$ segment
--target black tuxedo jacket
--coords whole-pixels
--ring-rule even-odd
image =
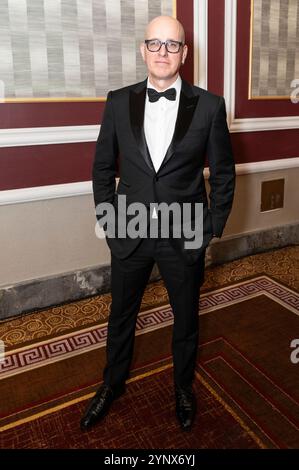
[[[194,264],[213,236],[221,236],[232,206],[235,183],[235,169],[230,137],[226,120],[226,111],[224,98],[192,85],[183,79],[174,135],[158,172],[154,169],[146,142],[143,125],[147,80],[108,93],[102,124],[97,142],[93,170],[93,188],[95,205],[105,202],[111,202],[117,210],[118,195],[126,195],[127,204],[134,202],[142,202],[149,209],[149,203],[165,203],[203,202],[203,245],[196,249],[186,249],[184,245],[185,239],[183,235],[179,238],[172,237],[170,228],[170,241],[186,264]],[[106,240],[113,254],[119,258],[126,258],[132,253],[142,238],[113,238],[106,235]],[[203,174],[206,153],[208,157],[210,173],[209,182],[211,188],[209,193],[210,207],[208,203]],[[118,186],[116,191],[115,180],[117,169],[120,177]],[[101,226],[101,217],[97,217]]]

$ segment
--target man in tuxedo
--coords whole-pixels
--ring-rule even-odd
[[[148,77],[143,81],[108,93],[105,111],[97,143],[93,169],[93,188],[96,208],[107,202],[119,213],[119,198],[126,196],[126,207],[133,203],[142,203],[146,209],[149,222],[141,236],[134,237],[109,234],[101,212],[97,211],[99,224],[106,229],[106,239],[111,251],[111,284],[112,304],[109,318],[106,350],[107,360],[103,375],[103,383],[88,404],[81,421],[81,429],[85,431],[101,420],[108,412],[113,401],[125,392],[125,382],[128,377],[133,351],[136,321],[144,291],[156,261],[167,290],[174,317],[172,342],[174,391],[176,416],[182,430],[190,430],[195,416],[196,402],[192,388],[198,347],[198,325],[199,291],[204,279],[205,255],[206,248],[212,238],[221,236],[232,206],[235,182],[235,167],[227,124],[224,98],[192,85],[180,77],[179,70],[186,59],[188,50],[182,25],[173,17],[161,16],[152,20],[147,27],[144,41],[140,46],[141,53],[148,70]],[[190,205],[191,220],[195,220],[195,204],[202,204],[201,246],[188,248],[186,242],[188,237],[183,233],[178,237],[173,234],[174,224],[169,220],[169,234],[166,238],[161,230],[161,213],[158,206],[161,202],[168,204],[177,203],[181,209],[186,202]],[[209,160],[210,178],[209,207],[203,174],[206,153]],[[148,228],[151,223],[158,225],[158,237],[151,237]],[[115,191],[116,162],[119,160],[119,184]]]

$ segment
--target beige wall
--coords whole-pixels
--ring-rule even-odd
[[[95,215],[92,195],[85,195],[10,205],[0,207],[1,228],[0,233],[0,285],[7,285],[31,279],[54,275],[110,262],[110,253],[105,241],[95,237]]]
[[[25,203],[5,205],[0,206],[0,219],[1,223],[0,236],[0,286],[12,285],[27,280],[49,276],[109,263],[110,259],[110,253],[105,241],[95,237],[95,215],[92,195],[85,195]],[[229,237],[291,223],[299,221],[298,200],[298,194],[299,168],[292,169],[239,175],[237,179],[234,207],[222,237]],[[260,194],[262,181],[285,177],[285,208],[265,213],[260,213]]]
[[[272,228],[270,227],[285,225],[299,221],[299,168],[294,168],[290,169],[240,175],[237,177],[236,188],[233,209],[223,235],[229,237],[233,235],[237,235]],[[284,208],[264,212],[260,212],[261,196],[261,188],[262,182],[274,179],[279,179],[284,177],[285,181]]]

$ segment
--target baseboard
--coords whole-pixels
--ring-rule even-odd
[[[50,307],[109,292],[110,286],[110,265],[104,265],[62,274],[46,278],[36,279],[11,286],[0,288],[0,320],[6,319],[44,309]],[[299,244],[299,221],[297,223],[276,227],[266,230],[258,231],[213,241],[209,246],[206,253],[206,266],[217,265],[247,256],[286,246]],[[160,279],[160,274],[155,264],[150,278],[150,282]]]
[[[220,264],[242,258],[243,257],[276,249],[291,245],[299,245],[299,221],[291,224],[285,225],[243,234],[238,236],[224,237],[218,241],[213,242],[209,245],[206,256],[206,266]]]
[[[6,319],[41,310],[54,306],[60,305],[74,301],[109,292],[110,288],[110,264],[108,265],[97,266],[80,270],[32,280],[5,287],[0,287],[0,321]],[[160,279],[160,275],[156,265],[155,265],[151,273],[150,282]]]

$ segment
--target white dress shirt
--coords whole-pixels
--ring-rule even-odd
[[[176,98],[173,102],[162,96],[157,102],[150,102],[146,92],[146,96],[144,122],[144,130],[147,144],[156,173],[160,167],[173,136],[177,115],[182,81],[180,76],[178,76],[175,82],[164,90],[171,88],[176,88]],[[156,89],[156,91],[160,91],[153,86],[148,77],[147,82],[147,87]]]
[[[146,94],[144,121],[144,130],[147,144],[153,165],[157,173],[164,158],[173,136],[177,115],[182,81],[180,76],[178,76],[175,82],[164,90],[171,88],[176,88],[176,98],[173,102],[162,96],[157,102],[150,102],[147,93]],[[148,77],[147,84],[147,88],[153,88],[159,92],[151,83]],[[152,213],[152,218],[158,219],[155,206]]]

